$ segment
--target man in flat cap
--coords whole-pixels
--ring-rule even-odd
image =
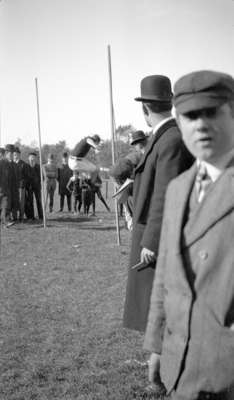
[[[152,291],[151,304],[145,338],[144,347],[152,352],[149,362],[149,376],[151,383],[158,379],[160,374],[171,400],[234,400],[234,263],[233,250],[234,228],[234,80],[231,76],[213,71],[197,71],[184,76],[175,83],[174,104],[185,144],[196,159],[192,168],[170,183],[166,195],[165,208],[157,267]]]
[[[170,180],[192,165],[193,159],[183,144],[182,137],[175,120],[171,115],[172,103],[172,96],[171,83],[168,77],[161,75],[146,76],[141,83],[141,97],[135,99],[141,102],[144,115],[147,125],[153,129],[152,135],[148,142],[143,155],[135,170],[135,176],[133,188],[133,226],[131,250],[124,313],[124,327],[141,331],[145,331],[149,307],[152,286],[157,256],[164,202],[166,188]],[[131,268],[141,261],[146,264],[146,268],[140,270]]]

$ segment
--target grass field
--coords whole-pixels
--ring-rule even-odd
[[[2,230],[1,241],[0,282],[0,302],[1,306],[0,321],[1,364],[0,379],[0,400],[105,400],[151,399],[158,397],[144,389],[147,385],[147,369],[144,363],[148,356],[142,352],[142,335],[122,328],[122,316],[125,293],[130,236],[121,223],[121,247],[116,244],[115,220],[114,213],[107,213],[97,199],[97,217],[78,217],[66,212],[59,214],[54,212],[48,216],[48,225],[46,229],[37,224],[18,224],[8,229]]]

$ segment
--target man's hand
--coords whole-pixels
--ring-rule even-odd
[[[142,248],[141,252],[140,261],[142,262],[146,262],[148,264],[155,261],[155,253],[152,251],[146,248]]]
[[[151,384],[161,382],[159,371],[160,369],[160,355],[156,353],[152,353],[148,361],[148,375],[149,381]]]

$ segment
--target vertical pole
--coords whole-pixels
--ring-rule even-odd
[[[45,229],[46,227],[46,223],[45,204],[45,197],[43,180],[42,163],[41,141],[41,134],[40,115],[39,101],[38,88],[38,80],[39,79],[35,78],[36,97],[37,105],[37,116],[38,128],[39,146],[39,150],[40,168],[41,188],[42,209],[43,211],[43,223]]]
[[[114,165],[115,161],[115,130],[114,115],[113,100],[112,81],[112,77],[111,58],[111,49],[109,44],[108,46],[108,60],[109,80],[110,102],[110,109],[111,123],[112,143],[112,162]],[[117,199],[115,199],[115,213],[116,221],[117,241],[118,245],[120,245],[120,234],[119,223],[118,208]]]

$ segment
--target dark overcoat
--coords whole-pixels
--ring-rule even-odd
[[[157,257],[163,211],[165,191],[170,180],[182,172],[190,167],[194,160],[191,155],[185,147],[182,140],[181,134],[174,119],[170,119],[161,126],[148,143],[144,155],[135,170],[135,177],[133,189],[133,227],[129,269],[128,274],[126,296],[124,311],[124,327],[141,331],[145,330],[146,325],[155,266],[154,262],[146,269],[139,271],[135,270],[131,270],[131,266],[137,264],[140,260],[140,254],[143,247],[154,251]]]
[[[186,210],[196,173],[195,166],[173,181],[169,186],[166,199],[159,254],[152,294],[148,325],[146,331],[144,347],[148,350],[161,354],[161,377],[169,393],[173,391],[172,399],[180,400],[185,399],[197,399],[200,391],[219,393],[234,385],[234,259],[233,254],[234,226],[234,159],[232,163],[211,187],[198,208],[193,212],[183,229],[183,225],[186,215]],[[196,269],[193,286],[188,281],[189,271]]]
[[[73,173],[69,166],[64,164],[58,169],[58,176],[59,190],[59,194],[61,195],[65,195],[70,196],[71,194],[67,188],[67,184],[68,184],[70,178],[72,177]]]

